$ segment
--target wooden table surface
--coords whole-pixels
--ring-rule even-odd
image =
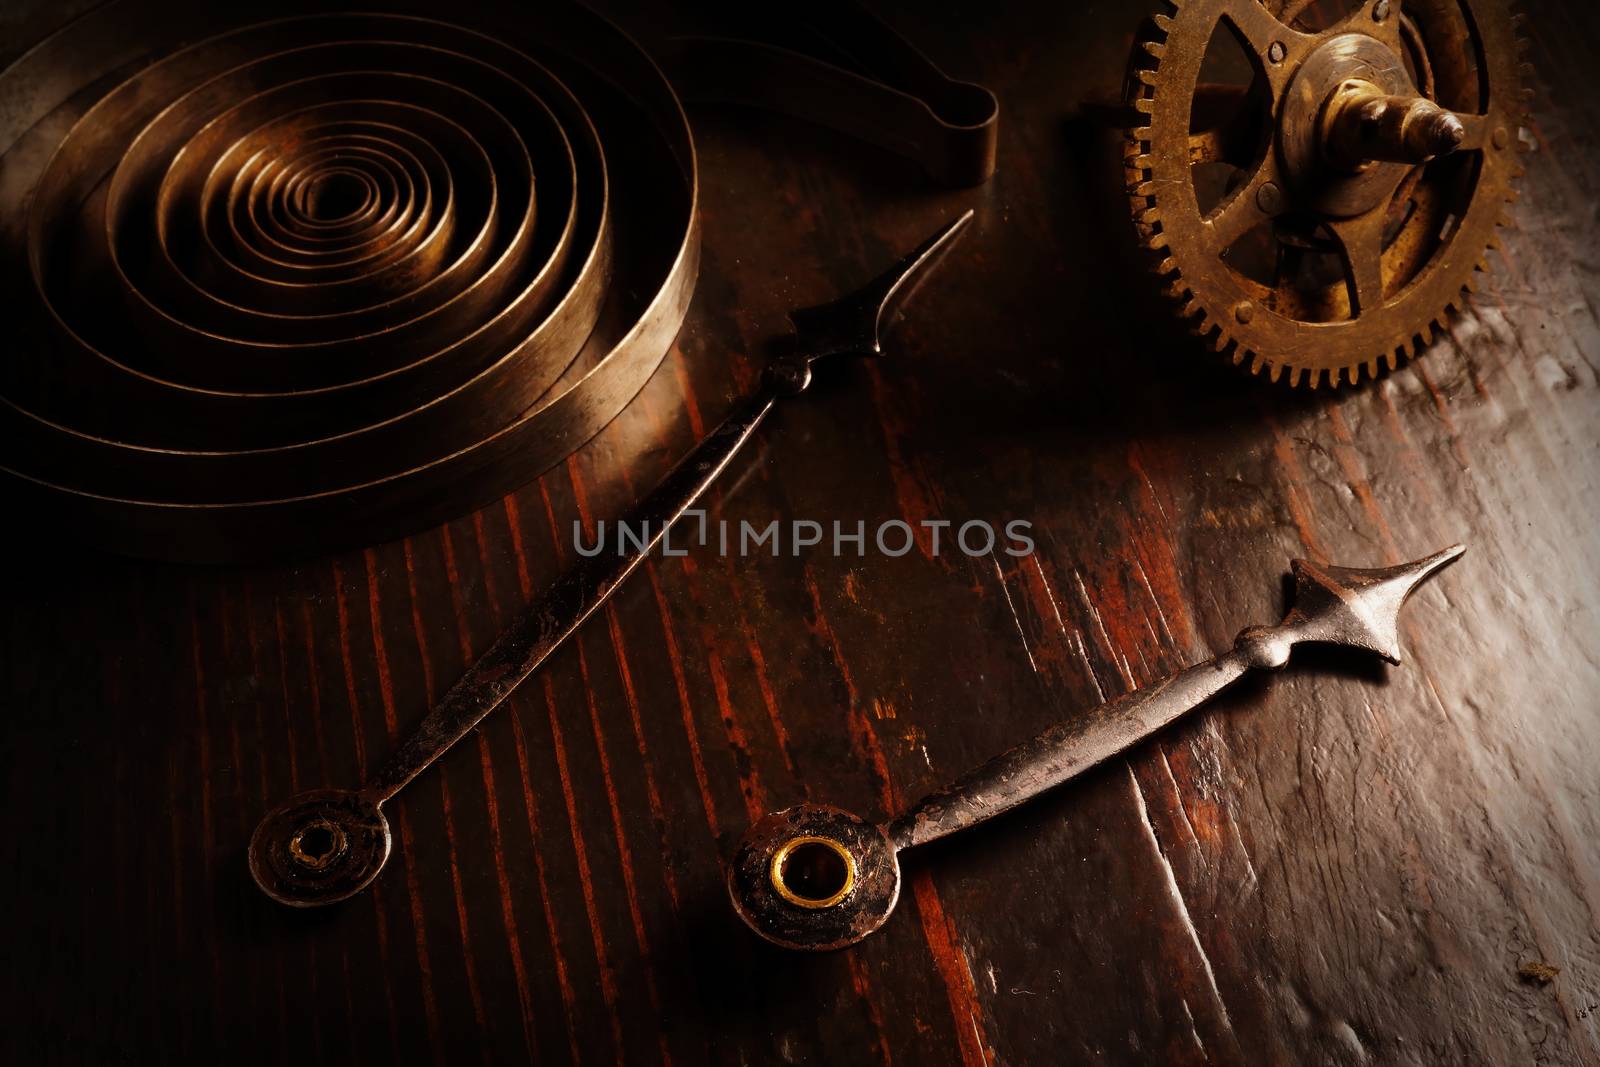
[[[1103,137],[1072,118],[1086,93],[1116,84],[1142,4],[971,5],[960,19],[906,0],[891,19],[950,71],[993,86],[1005,106],[998,176],[981,191],[942,192],[898,161],[802,124],[734,111],[695,111],[704,175],[706,256],[691,317],[665,365],[626,413],[565,465],[494,506],[404,541],[278,568],[190,569],[35,547],[12,554],[3,602],[0,737],[5,935],[0,1057],[6,1063],[1108,1063],[1569,1064],[1600,1062],[1600,291],[1600,100],[1591,85],[1600,14],[1582,0],[1540,3],[1529,26],[1540,91],[1525,193],[1480,295],[1421,361],[1361,391],[1296,393],[1260,386],[1212,365],[1143,316],[1119,274]],[[939,554],[722,558],[707,550],[649,562],[542,672],[390,807],[397,855],[373,888],[342,905],[304,914],[268,903],[248,880],[243,847],[262,812],[297,790],[360,781],[523,603],[571,561],[572,522],[617,516],[749,388],[787,309],[851,289],[968,205],[977,223],[894,325],[885,360],[828,369],[812,395],[777,412],[709,501],[713,520],[1029,520],[1034,556]],[[1047,725],[1225,647],[1240,626],[1277,619],[1290,557],[1380,566],[1460,541],[1471,550],[1406,609],[1403,667],[1314,654],[1030,807],[908,859],[904,905],[882,932],[851,951],[804,957],[765,947],[735,921],[723,891],[722,866],[751,819],[806,798],[878,816]],[[1530,962],[1560,968],[1551,982],[1518,976]]]

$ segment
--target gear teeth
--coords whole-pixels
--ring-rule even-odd
[[[1170,145],[1155,145],[1157,117],[1166,114],[1168,91],[1185,109],[1191,105],[1181,87],[1168,88],[1171,77],[1162,66],[1177,33],[1192,34],[1186,0],[1156,0],[1160,10],[1146,18],[1129,63],[1125,100],[1132,127],[1125,131],[1121,157],[1133,225],[1141,246],[1150,252],[1159,289],[1197,340],[1242,371],[1288,387],[1332,390],[1378,380],[1427,350],[1480,289],[1479,275],[1489,271],[1488,252],[1504,250],[1502,238],[1493,230],[1510,225],[1509,207],[1520,200],[1520,191],[1506,183],[1503,205],[1497,210],[1489,204],[1497,191],[1478,189],[1468,210],[1482,209],[1473,219],[1474,234],[1482,234],[1483,214],[1494,213],[1493,225],[1478,252],[1483,256],[1435,315],[1413,326],[1415,332],[1373,354],[1352,354],[1353,362],[1340,367],[1313,367],[1270,359],[1245,343],[1255,329],[1247,317],[1236,337],[1230,297],[1227,315],[1215,318],[1186,274],[1188,215],[1172,226],[1167,186],[1155,180],[1158,147],[1164,152]],[[1525,60],[1531,44],[1523,31],[1529,15],[1518,11],[1509,12],[1515,56],[1493,55],[1484,58],[1502,71],[1509,64],[1516,76],[1500,107],[1504,122],[1515,130],[1511,156],[1496,185],[1509,173],[1512,182],[1525,174],[1515,158],[1539,147],[1527,133],[1536,67]]]

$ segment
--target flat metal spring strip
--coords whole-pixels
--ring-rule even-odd
[[[13,334],[0,359],[0,492],[117,551],[195,561],[289,555],[396,536],[488,502],[546,470],[608,423],[653,374],[685,317],[698,262],[697,178],[690,132],[677,98],[653,62],[616,28],[578,5],[452,4],[450,24],[387,2],[382,13],[319,14],[310,6],[112,2],[75,21],[0,73],[0,245]]]

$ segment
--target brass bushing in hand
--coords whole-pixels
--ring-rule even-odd
[[[857,876],[857,863],[851,852],[838,842],[830,838],[816,835],[802,835],[791,838],[774,851],[769,866],[769,877],[773,887],[783,900],[800,907],[818,909],[832,907],[847,897],[854,887]],[[838,889],[825,897],[812,897],[796,891],[787,881],[785,870],[787,862],[796,850],[806,846],[815,846],[827,849],[841,860],[844,866],[844,876]]]

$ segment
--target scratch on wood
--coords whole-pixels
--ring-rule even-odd
[[[956,1032],[963,1066],[988,1065],[987,1047],[976,1014],[978,1004],[976,988],[965,955],[956,948],[956,938],[950,922],[945,914],[932,878],[924,868],[910,876],[910,887],[931,956],[942,980],[953,1017],[957,1024]],[[971,1023],[971,1038],[958,1023],[964,1014]]]
[[[1259,884],[1259,878],[1248,850],[1246,848],[1236,820],[1230,808],[1225,807],[1224,811],[1227,816],[1229,825],[1239,849],[1240,854],[1244,859],[1250,879],[1248,886],[1241,888],[1241,892],[1255,889]]]
[[[1134,679],[1125,657],[1121,656],[1111,639],[1100,614],[1090,599],[1084,582],[1080,572],[1074,569],[1073,575],[1083,607],[1097,628],[1109,656],[1121,675],[1126,689],[1134,688]]]
[[[996,556],[991,550],[991,558],[1004,596],[1031,667],[1035,674],[1040,672],[1031,650],[1019,615],[1006,583],[1004,574]]]
[[[1200,848],[1199,838],[1191,821],[1184,803],[1181,790],[1171,767],[1166,748],[1157,742],[1154,747],[1160,757],[1162,766],[1168,778],[1177,802],[1176,806],[1184,826],[1196,849]]]
[[[1087,654],[1087,650],[1080,631],[1074,631],[1071,635],[1073,645],[1084,665],[1095,688],[1097,699],[1103,703],[1107,698],[1094,667]]]
[[[1161,847],[1155,832],[1142,791],[1130,766],[1124,765],[1133,792],[1137,810],[1148,839],[1164,874],[1169,896],[1186,931],[1189,935],[1209,983],[1221,1021],[1231,1034],[1234,1027],[1221,994],[1211,962],[1203,947],[1177,882],[1174,870]]]
[[[1191,1035],[1202,1057],[1206,1062],[1210,1062],[1206,1048],[1197,1028],[1193,1015],[1186,998],[1180,1000]]]
[[[984,1042],[982,1033],[979,1027],[977,1019],[975,1015],[969,1014],[969,1018],[978,1050],[986,1067],[990,1064],[987,1047]]]
[[[1051,587],[1040,563],[1038,553],[1034,553],[1031,557],[1058,626],[1063,635],[1070,636],[1060,611],[1058,598],[1054,591]]]
[[[1162,505],[1154,483],[1140,455],[1142,448],[1139,442],[1135,441],[1129,451],[1128,460],[1129,467],[1139,476],[1153,505],[1163,524],[1170,529],[1176,528]]]
[[[1146,573],[1141,561],[1136,556],[1133,562],[1138,578],[1148,594],[1162,633],[1165,637],[1169,648],[1177,649],[1178,645],[1169,628],[1160,597],[1158,597]],[[1152,629],[1152,637],[1156,636]],[[1146,623],[1148,629],[1148,617]]]
[[[1274,439],[1273,452],[1288,480],[1284,499],[1302,543],[1318,560],[1327,561],[1330,557],[1329,549],[1316,532],[1313,517],[1315,510],[1304,489],[1306,478],[1304,469],[1294,451],[1291,439],[1285,435],[1275,419],[1268,416],[1267,420]]]

